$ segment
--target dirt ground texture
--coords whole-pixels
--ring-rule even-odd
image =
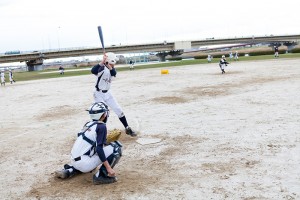
[[[0,165],[1,169],[0,180],[0,199],[249,199],[300,199],[300,59],[278,59],[265,61],[233,62],[226,68],[227,73],[222,75],[217,64],[209,64],[164,68],[169,70],[169,74],[161,75],[159,69],[151,69],[128,71],[118,73],[112,84],[112,92],[122,107],[130,124],[139,134],[137,138],[132,138],[123,133],[120,140],[124,145],[122,158],[116,168],[118,182],[108,185],[93,185],[92,178],[94,172],[79,175],[67,180],[56,179],[53,172],[61,168],[64,164],[69,162],[71,148],[78,132],[89,119],[86,110],[93,101],[92,94],[95,80],[93,75],[23,82],[17,82],[0,88]],[[109,130],[118,129],[124,131],[122,125],[112,111],[107,125]],[[158,143],[142,145],[135,141],[140,138],[157,138],[162,140]]]

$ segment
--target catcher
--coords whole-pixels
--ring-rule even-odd
[[[90,117],[93,120],[85,124],[81,132],[79,133],[71,151],[71,160],[70,164],[65,164],[63,169],[55,172],[56,177],[64,179],[68,178],[80,173],[86,173],[92,171],[101,165],[100,169],[96,173],[93,177],[93,184],[107,184],[112,183],[117,181],[116,174],[113,168],[117,164],[120,159],[122,155],[122,145],[119,141],[110,142],[107,146],[107,130],[106,123],[109,116],[109,111],[107,105],[102,102],[92,104],[88,110]],[[121,132],[116,134],[120,136]]]

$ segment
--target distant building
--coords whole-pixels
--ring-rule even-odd
[[[21,53],[20,50],[17,50],[13,51],[7,51],[6,50],[5,55],[9,55],[20,54]]]

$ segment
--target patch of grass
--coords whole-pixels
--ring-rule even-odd
[[[17,81],[22,81],[35,80],[53,78],[57,78],[74,76],[87,75],[91,74],[90,70],[88,69],[93,66],[91,66],[90,67],[86,67],[87,70],[70,71],[67,70],[75,69],[79,69],[77,68],[67,68],[64,75],[60,75],[58,70],[30,71],[32,72],[22,72],[14,73],[14,79]],[[151,68],[156,68],[173,67],[187,65],[203,64],[207,64],[207,60],[205,59],[195,59],[193,60],[183,60],[172,62],[166,62],[151,64],[139,65],[135,65],[135,70],[139,70]],[[262,55],[260,56],[251,56],[247,57],[243,56],[239,58],[239,61],[230,60],[227,57],[227,61],[232,63],[236,62],[245,61],[266,60],[270,59],[275,60],[274,55]],[[290,53],[286,54],[280,54],[278,59],[285,58],[300,58],[300,53]],[[119,72],[124,71],[128,71],[130,67],[117,67],[117,71]],[[217,63],[219,62],[219,58],[214,58],[211,63]],[[45,72],[49,72],[51,71],[55,71],[52,73],[42,73]]]

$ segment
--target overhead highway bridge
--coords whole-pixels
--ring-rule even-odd
[[[119,54],[125,53],[146,52],[155,52],[174,51],[178,51],[186,49],[197,48],[200,46],[214,45],[231,44],[240,44],[238,43],[252,44],[267,43],[271,45],[283,45],[288,46],[288,49],[292,49],[293,47],[297,45],[300,40],[300,35],[282,35],[280,36],[264,36],[254,37],[256,36],[248,37],[217,39],[212,38],[203,40],[183,41],[168,42],[154,43],[143,44],[129,45],[111,46],[105,48],[106,52],[113,52]],[[0,63],[22,62],[26,62],[26,63],[30,70],[34,70],[34,66],[37,65],[43,64],[43,60],[48,59],[65,58],[69,57],[88,56],[93,55],[102,54],[103,50],[102,48],[74,48],[70,49],[56,50],[47,51],[43,51],[10,55],[0,55]],[[159,54],[163,56],[163,54]]]

